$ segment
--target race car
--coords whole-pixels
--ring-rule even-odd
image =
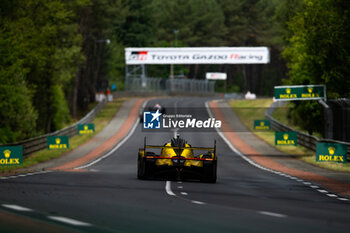
[[[137,175],[138,179],[144,179],[162,177],[179,180],[192,179],[198,179],[201,181],[211,183],[215,183],[217,178],[217,167],[216,144],[214,140],[214,147],[193,147],[184,140],[178,136],[178,137],[172,139],[168,142],[161,146],[153,145],[147,145],[145,136],[144,143],[144,147],[139,149],[138,158]],[[208,151],[205,153],[200,153],[195,155],[194,151]],[[155,152],[148,150],[155,150],[160,148],[160,153],[156,154]]]
[[[145,108],[144,111],[156,112],[158,110],[160,113],[165,114],[166,112],[165,108],[159,104],[158,103],[154,105],[150,107],[149,106],[146,110]],[[143,123],[143,111],[140,111],[139,115],[140,123]]]

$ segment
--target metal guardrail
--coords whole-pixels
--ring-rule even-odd
[[[297,134],[298,144],[307,148],[313,151],[316,151],[316,143],[319,142],[339,143],[347,145],[347,160],[350,161],[350,143],[346,142],[328,139],[319,139],[318,137],[307,134],[303,132],[298,131],[288,126],[287,126],[276,120],[271,116],[275,108],[281,106],[281,102],[275,102],[266,110],[265,115],[266,119],[270,120],[271,126],[272,129],[276,131],[292,131],[297,132]]]
[[[77,134],[78,132],[77,128],[79,123],[80,124],[90,123],[100,111],[102,109],[106,102],[102,101],[90,111],[90,112],[77,122],[70,126],[57,131],[36,137],[32,138],[19,142],[8,144],[0,145],[3,146],[22,146],[23,148],[23,156],[25,157],[33,153],[46,148],[47,146],[47,136],[61,136],[65,135],[71,137]]]

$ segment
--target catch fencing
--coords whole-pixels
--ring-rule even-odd
[[[275,130],[276,131],[281,131],[285,132],[288,131],[292,131],[297,132],[297,134],[298,144],[307,148],[313,151],[316,151],[316,146],[317,142],[338,143],[344,144],[347,145],[347,160],[350,161],[350,143],[341,141],[326,139],[319,139],[318,137],[307,134],[303,132],[297,131],[290,127],[283,124],[272,117],[272,114],[275,108],[281,106],[281,102],[274,102],[266,111],[265,113],[266,119],[270,120],[271,125],[271,129]]]
[[[206,93],[215,94],[215,81],[204,80],[188,79],[179,79],[173,78],[175,79],[151,78],[129,78],[126,84],[127,90],[142,92],[154,92],[177,93]]]
[[[95,117],[100,111],[102,109],[106,102],[102,101],[96,106],[85,116],[77,122],[74,124],[70,126],[54,132],[36,137],[32,138],[19,142],[3,145],[0,146],[22,146],[23,148],[23,156],[25,157],[33,153],[46,148],[47,146],[47,136],[63,136],[63,135],[71,137],[75,135],[77,135],[78,131],[77,128],[79,124],[91,123]]]

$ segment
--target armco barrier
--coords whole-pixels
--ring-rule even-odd
[[[47,136],[55,136],[66,135],[70,137],[76,135],[77,133],[77,128],[78,124],[80,124],[91,123],[94,118],[98,114],[105,104],[105,102],[101,102],[96,106],[85,116],[77,122],[74,124],[70,126],[54,132],[36,137],[32,138],[19,142],[3,145],[1,146],[22,146],[23,148],[23,155],[24,157],[29,155],[35,152],[46,148],[47,146]]]
[[[347,145],[348,148],[347,153],[347,160],[350,161],[350,143],[335,140],[325,139],[319,139],[318,137],[310,135],[307,134],[299,131],[297,131],[281,123],[276,120],[271,116],[275,108],[281,106],[281,102],[274,102],[266,111],[265,113],[266,119],[270,120],[271,125],[271,129],[275,130],[276,131],[292,131],[297,132],[298,141],[298,145],[304,146],[305,147],[313,151],[316,151],[316,143],[318,142],[322,142],[339,143]]]

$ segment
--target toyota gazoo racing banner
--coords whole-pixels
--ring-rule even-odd
[[[127,65],[150,64],[264,64],[269,63],[269,49],[266,47],[197,47],[195,48],[125,48],[125,59]]]

